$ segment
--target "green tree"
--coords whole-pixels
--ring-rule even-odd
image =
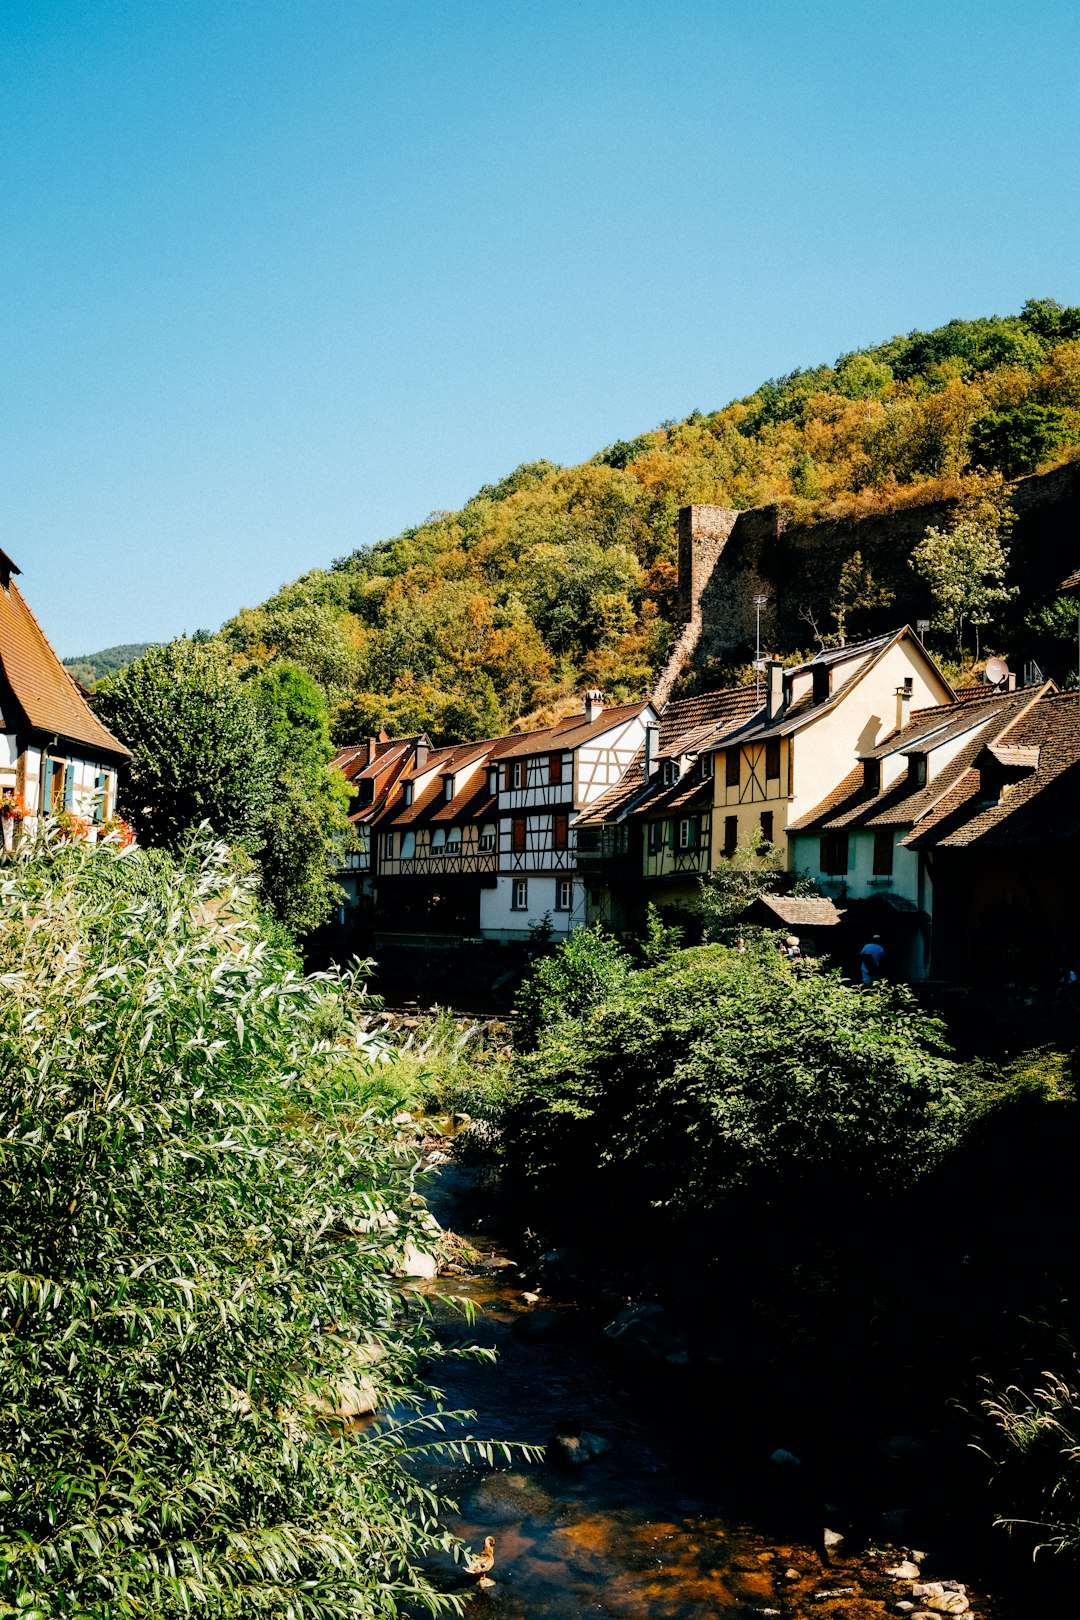
[[[861,552],[857,550],[842,565],[837,586],[835,614],[838,636],[842,644],[850,629],[851,618],[860,619],[884,608],[894,600],[895,592],[877,581],[870,566],[864,563]]]
[[[275,760],[254,691],[240,682],[223,648],[216,643],[179,639],[165,646],[154,646],[120,672],[104,680],[94,698],[95,709],[133,753],[123,800],[139,840],[174,851],[182,846],[193,828],[206,821],[217,834],[254,856],[259,850],[273,789]]]
[[[296,665],[280,664],[261,671],[252,683],[274,757],[275,787],[262,822],[259,858],[262,895],[275,914],[296,934],[308,933],[326,920],[341,895],[335,879],[355,838],[347,813],[355,789],[328,766],[333,753],[326,700],[312,676]]]
[[[1025,403],[1010,409],[986,413],[973,424],[971,435],[971,460],[974,465],[1001,472],[1006,478],[1012,479],[1034,472],[1039,463],[1047,459],[1073,436],[1063,415],[1055,408],[1034,403]]]
[[[129,878],[147,854],[67,846],[10,865],[0,889],[0,1121],[0,1246],[4,1255],[0,1344],[0,1610],[45,1620],[268,1616],[268,1620],[381,1620],[417,1603],[436,1613],[455,1604],[431,1589],[418,1563],[451,1540],[437,1528],[435,1500],[409,1473],[409,1455],[443,1419],[418,1413],[417,1357],[433,1348],[392,1284],[397,1255],[415,1223],[412,1162],[397,1155],[392,1131],[366,1108],[372,1045],[357,1031],[358,989],[349,979],[301,979],[259,928],[250,893],[235,883],[222,847],[140,885]],[[375,1407],[388,1415],[361,1433],[344,1434],[346,1412]]]
[[[947,529],[931,526],[911,555],[910,564],[928,585],[934,603],[933,627],[954,637],[958,659],[963,659],[965,633],[969,628],[975,632],[975,659],[979,656],[980,631],[992,623],[995,607],[1016,597],[1017,589],[1004,584],[1009,554],[1007,543],[1015,518],[1000,493],[967,503]]]
[[[598,924],[572,932],[553,952],[537,958],[519,989],[515,1005],[518,1020],[517,1035],[523,1047],[533,1045],[545,1025],[565,1019],[576,1019],[601,1003],[621,985],[632,966],[631,958],[615,938]]]
[[[897,1189],[929,1167],[955,1139],[961,1110],[952,1066],[939,1052],[939,1030],[902,987],[871,997],[808,964],[794,972],[769,942],[740,953],[716,945],[684,951],[651,969],[627,974],[582,1016],[545,1023],[534,1052],[520,1058],[518,1079],[524,1093],[509,1122],[513,1155],[541,1194],[567,1183],[594,1204],[650,1219],[656,1211],[709,1226],[729,1196],[750,1193],[761,1204],[823,1198],[858,1202]]]

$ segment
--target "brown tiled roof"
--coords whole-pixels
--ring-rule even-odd
[[[1008,761],[1025,772],[1019,779],[1004,786],[999,803],[987,804],[980,799],[979,753],[975,754],[965,772],[927,818],[904,841],[910,847],[956,848],[977,844],[981,847],[1080,838],[1080,715],[1076,693],[1063,694],[1043,689],[1037,700],[1000,733],[1000,742],[1024,752]],[[1038,751],[1038,766],[1033,771],[1023,760],[1030,761],[1033,749]],[[995,763],[1002,764],[999,751]]]
[[[695,751],[691,739],[705,738],[714,728],[722,727],[726,729],[736,722],[741,723],[750,718],[762,705],[753,686],[719,690],[669,702],[660,715],[660,752]],[[681,750],[674,745],[682,743]]]
[[[764,894],[757,897],[747,909],[762,905],[774,914],[781,923],[790,928],[834,926],[842,920],[843,913],[830,898]]]
[[[85,748],[92,753],[128,758],[131,752],[106,728],[87,703],[75,681],[64,668],[10,574],[13,564],[4,556],[0,574],[0,662],[4,678],[31,728]]]
[[[550,727],[505,740],[507,745],[500,752],[500,758],[522,757],[577,747],[617,725],[642,713],[649,705],[646,700],[635,703],[603,708],[597,718],[588,724],[583,713],[569,716]]]

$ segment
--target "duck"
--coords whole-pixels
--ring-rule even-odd
[[[465,1561],[467,1573],[480,1575],[478,1586],[482,1588],[494,1585],[494,1582],[488,1579],[488,1573],[494,1565],[494,1550],[495,1544],[493,1536],[489,1535],[485,1538],[482,1552],[475,1554],[467,1554]]]

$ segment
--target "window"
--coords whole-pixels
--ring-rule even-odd
[[[871,794],[878,794],[881,790],[881,761],[877,759],[866,759],[864,763],[864,788]]]
[[[440,827],[434,829],[431,835],[430,851],[433,856],[441,857],[444,851],[446,838],[445,829]]]
[[[401,837],[400,859],[404,860],[411,859],[415,856],[415,832],[411,831],[405,831]]]
[[[663,823],[658,821],[651,821],[647,823],[648,829],[647,841],[649,854],[654,855],[661,849],[663,840]]]
[[[495,795],[498,790],[499,773],[497,766],[488,767],[487,776],[487,781],[488,791],[490,795]]]
[[[706,753],[701,756],[699,760],[701,776],[705,779],[712,779],[714,775],[715,756],[711,753]]]
[[[443,775],[443,794],[444,802],[448,803],[454,798],[454,787],[455,779],[452,774]]]
[[[556,883],[556,892],[555,909],[561,911],[570,911],[572,903],[572,891],[573,887],[571,879],[559,879]]]
[[[678,823],[678,849],[683,850],[691,850],[697,847],[697,825],[696,818],[681,818]]]
[[[108,818],[108,808],[107,804],[109,776],[107,772],[100,772],[95,775],[95,787],[92,818],[96,824]]]
[[[724,822],[724,832],[723,855],[730,857],[735,853],[738,845],[738,816],[726,816]]]
[[[567,812],[558,812],[552,816],[552,834],[553,848],[559,851],[568,849],[569,816]]]
[[[664,760],[663,769],[663,784],[669,786],[679,783],[681,774],[680,763],[677,759],[669,759]]]
[[[407,781],[403,783],[403,799],[405,807],[410,807],[413,803],[413,791],[414,785],[412,781]]]
[[[726,786],[731,787],[738,787],[740,783],[740,750],[736,748],[731,748],[726,751]]]
[[[774,738],[766,741],[765,750],[765,775],[767,781],[774,780],[779,781],[781,773],[781,747],[779,738]]]
[[[927,760],[925,755],[912,754],[908,758],[908,780],[910,785],[916,787],[922,787],[926,785],[927,779]]]
[[[513,879],[512,886],[511,909],[515,911],[526,911],[528,907],[528,885],[526,879]]]
[[[48,759],[46,766],[46,794],[51,814],[56,815],[71,807],[73,781],[71,768],[64,760]]]
[[[496,844],[496,837],[495,828],[490,826],[481,827],[479,839],[479,847],[481,852],[491,852],[495,850]]]
[[[375,788],[375,782],[373,778],[362,778],[354,783],[358,791],[357,800],[358,805],[369,805],[374,802]]]
[[[550,754],[548,764],[548,779],[550,784],[554,785],[561,784],[563,780],[563,756],[561,752]]]
[[[391,860],[394,858],[394,843],[395,835],[391,832],[387,832],[382,835],[381,853],[384,859]]]
[[[891,875],[893,870],[894,835],[891,828],[877,828],[874,833],[873,872],[877,875]]]
[[[849,854],[848,847],[848,835],[846,830],[829,831],[822,835],[820,851],[820,870],[827,875],[836,876],[846,875],[848,871]]]
[[[760,813],[760,828],[763,839],[769,844],[773,844],[774,828],[774,813],[770,811],[766,811]]]
[[[461,846],[461,829],[457,826],[452,826],[447,829],[446,836],[446,850],[447,854],[460,854]]]
[[[526,767],[524,760],[514,760],[509,767],[509,785],[511,789],[520,789],[524,787],[526,779],[525,775]]]

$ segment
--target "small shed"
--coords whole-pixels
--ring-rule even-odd
[[[818,896],[760,895],[739,916],[742,924],[783,930],[798,937],[802,948],[809,954],[822,955],[834,952],[838,936],[837,931],[845,915],[830,898]]]

